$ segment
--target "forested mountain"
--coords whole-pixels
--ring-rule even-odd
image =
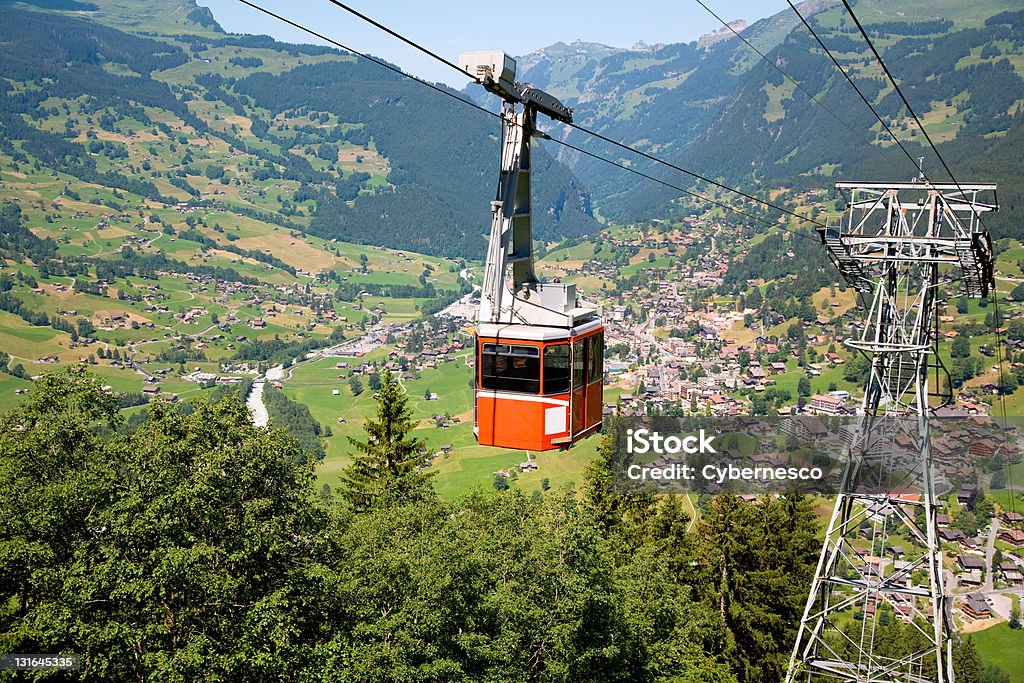
[[[337,64],[310,65],[279,75],[257,73],[235,83],[234,91],[257,101],[274,116],[299,108],[330,112],[343,111],[348,119],[364,122],[362,128],[342,139],[371,138],[392,167],[388,179],[394,190],[360,197],[349,207],[344,192],[322,192],[310,228],[317,234],[358,242],[365,240],[368,225],[381,243],[428,253],[465,254],[465,246],[483,246],[471,239],[481,232],[481,198],[494,189],[498,167],[495,142],[496,121],[470,110],[468,117],[461,107],[409,80],[364,60]],[[564,235],[579,234],[592,228],[587,195],[566,169],[542,153],[535,168],[542,179],[535,184],[541,234],[553,236],[557,225]],[[410,226],[423,228],[408,235]]]
[[[185,0],[162,4],[141,0],[126,7],[123,3],[38,2],[31,5],[0,3],[0,59],[4,66],[0,89],[0,150],[20,165],[68,174],[79,181],[116,189],[156,203],[221,204],[328,238],[390,246],[453,257],[482,254],[498,163],[498,122],[369,62],[329,48],[278,43],[266,36],[225,35],[207,10]],[[578,235],[596,229],[587,192],[570,173],[540,150],[538,156],[538,232],[549,238]],[[128,17],[136,10],[145,20],[133,24]]]
[[[265,36],[225,35],[208,11],[191,2],[62,2],[1,3],[0,54],[5,66],[0,113],[4,150],[18,162],[36,164],[155,201],[223,202],[322,236],[456,257],[480,254],[497,165],[498,122],[371,63],[328,48],[279,43]],[[551,91],[573,107],[581,124],[697,171],[736,182],[819,187],[841,177],[909,178],[915,170],[789,9],[742,28],[742,35],[800,84],[802,91],[727,31],[697,42],[615,49],[592,43],[560,43],[520,58],[520,79]],[[990,222],[997,235],[1022,222],[1022,173],[1010,163],[1020,137],[1024,84],[1024,15],[1012,0],[985,3],[914,0],[896,9],[890,0],[861,0],[859,13],[949,162],[966,178],[998,180],[1005,209]],[[542,237],[574,236],[595,230],[589,187],[602,214],[616,220],[654,214],[675,193],[564,148],[550,148],[576,175],[541,152],[537,156],[537,228]],[[830,0],[811,0],[798,7],[847,70],[934,180],[945,175],[843,9]],[[554,133],[602,154],[646,167],[627,153],[552,126]],[[132,162],[140,146],[123,135],[151,127],[148,164]],[[215,185],[242,186],[258,182],[262,201]],[[691,179],[669,172],[667,180],[687,183]],[[810,100],[808,92],[828,108],[836,117]]]
[[[802,87],[802,91],[732,34],[709,45],[702,41],[640,49],[603,51],[591,45],[555,46],[524,57],[521,79],[549,89],[574,107],[577,122],[703,174],[739,182],[755,181],[767,185],[826,186],[838,179],[910,179],[916,170],[790,9],[746,27],[741,34]],[[863,0],[853,7],[945,158],[957,172],[958,180],[998,180],[1004,209],[988,223],[999,236],[1023,222],[1024,178],[1020,167],[1007,162],[1019,148],[1024,111],[1024,13],[1015,2],[952,2]],[[925,172],[936,182],[948,178],[873,57],[848,13],[834,2],[806,2],[798,8],[914,157],[923,156]],[[634,178],[592,159],[574,158],[572,151],[559,153],[592,188],[603,215],[622,218],[648,213],[673,195],[671,191]],[[626,161],[630,155],[592,140],[588,147]],[[689,182],[687,177],[669,172],[668,180]],[[587,143],[586,137],[572,132],[569,141]]]

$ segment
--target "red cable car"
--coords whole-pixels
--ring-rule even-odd
[[[491,203],[492,224],[476,334],[476,394],[475,431],[479,444],[540,451],[567,446],[601,427],[604,342],[604,329],[596,307],[578,298],[574,284],[540,282],[534,271],[530,195],[530,142],[535,131],[538,111],[558,121],[572,122],[572,111],[551,95],[514,81],[515,61],[500,52],[476,52],[460,54],[459,64],[489,91],[502,98],[503,132],[500,181],[496,200]]]
[[[566,446],[598,429],[602,420],[602,396],[604,329],[599,320],[593,320],[571,329],[520,325],[481,324],[477,329],[476,425],[477,439],[480,444],[540,451]]]

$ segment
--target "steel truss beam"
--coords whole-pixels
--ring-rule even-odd
[[[788,670],[787,683],[833,680],[854,683],[952,683],[949,605],[944,590],[936,518],[939,507],[932,473],[929,429],[930,395],[929,369],[943,370],[938,355],[937,304],[941,269],[950,270],[967,296],[984,297],[994,285],[991,241],[980,220],[981,213],[996,209],[993,184],[937,185],[910,183],[837,183],[837,187],[851,192],[843,225],[818,231],[832,262],[862,297],[870,297],[859,336],[845,342],[871,362],[841,487],[829,524]],[[908,624],[897,639],[887,623],[898,619]],[[908,544],[899,560],[892,548],[895,535]],[[993,192],[993,202],[981,202],[980,193]],[[941,404],[952,398],[944,391]]]

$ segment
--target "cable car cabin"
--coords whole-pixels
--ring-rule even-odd
[[[476,393],[475,432],[479,444],[540,451],[567,447],[577,440],[599,429],[602,419],[602,391],[604,344],[604,327],[598,319],[570,328],[525,325],[480,323],[476,333]]]
[[[540,451],[567,446],[600,427],[602,412],[603,331],[598,308],[577,297],[574,283],[542,283],[535,273],[531,221],[530,146],[538,114],[570,124],[573,112],[552,95],[515,81],[515,61],[500,51],[475,51],[459,55],[459,66],[502,101],[501,171],[496,199],[490,203],[491,227],[477,319],[475,431],[479,444]]]

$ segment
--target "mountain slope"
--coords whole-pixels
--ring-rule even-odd
[[[811,36],[800,30],[767,56],[784,62],[787,71],[851,127],[850,131],[762,61],[747,73],[706,133],[692,142],[685,156],[686,162],[736,180],[751,175],[769,184],[785,182],[809,186],[822,185],[838,177],[904,180],[915,176],[916,167],[894,143],[854,91],[821,54]],[[1004,198],[1020,197],[1024,177],[1019,169],[987,164],[985,150],[1002,146],[1009,131],[1023,124],[1024,84],[1024,11],[986,17],[984,27],[956,29],[949,19],[912,23],[889,22],[868,27],[883,50],[883,58],[900,81],[902,89],[959,180],[999,180]],[[896,93],[864,50],[864,41],[840,25],[845,19],[829,12],[816,17],[816,27],[826,44],[838,53],[860,87],[914,158],[924,157],[924,170],[933,181],[949,179]],[[1021,217],[1012,211],[999,213],[988,222],[998,235],[1005,235]],[[738,131],[743,131],[743,144],[736,144]]]
[[[210,14],[189,1],[155,3],[144,0],[101,0],[95,3],[55,3],[75,12],[42,11],[9,4],[0,5],[0,59],[5,65],[0,112],[4,151],[19,163],[38,164],[70,173],[79,179],[129,191],[156,202],[187,201],[235,206],[269,220],[324,236],[445,255],[477,257],[482,253],[497,170],[497,122],[379,67],[329,48],[278,43],[265,36],[224,35]],[[540,150],[537,182],[538,234],[548,239],[595,230],[586,190]],[[124,32],[117,27],[147,30],[145,36]]]
[[[789,9],[745,28],[742,34],[842,120],[838,121],[735,37],[603,54],[592,49],[576,54],[545,50],[527,57],[521,79],[543,84],[575,107],[577,122],[696,171],[733,182],[821,186],[841,177],[910,178],[915,169]],[[854,7],[949,163],[1003,184],[1002,198],[1015,206],[1021,204],[1022,170],[987,165],[976,152],[994,146],[1018,124],[1024,107],[1024,19],[1018,3],[1002,0],[982,5],[964,0],[894,2],[890,0],[863,0]],[[926,172],[937,181],[943,178],[940,166],[843,9],[825,0],[800,4],[801,11],[915,157],[924,155]],[[601,214],[620,219],[654,214],[676,193],[628,176],[602,163],[560,151],[560,155],[594,191]],[[650,165],[621,151],[571,132],[569,140],[679,183],[692,181],[686,176]],[[991,224],[1002,235],[1021,222],[1021,215],[1003,211]]]

